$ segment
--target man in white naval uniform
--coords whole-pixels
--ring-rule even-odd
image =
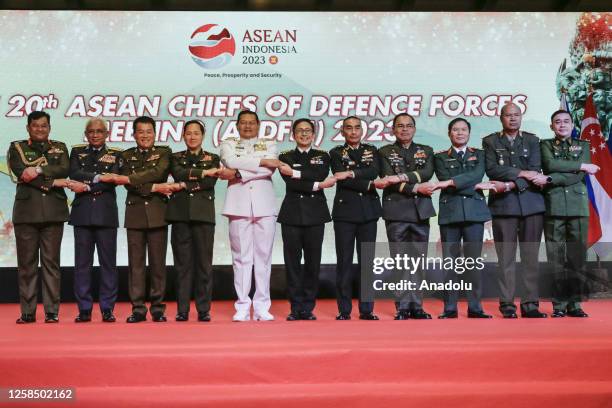
[[[271,258],[276,225],[277,206],[271,178],[276,168],[280,166],[274,141],[258,140],[259,118],[255,112],[243,111],[238,114],[237,126],[240,138],[224,141],[221,146],[221,161],[227,167],[236,170],[236,178],[229,182],[222,214],[229,218],[229,233],[233,264],[235,289],[238,298],[235,304],[236,311],[232,321],[248,321],[250,317],[250,307],[253,303],[253,320],[273,320],[274,316],[268,312],[271,305],[270,292]],[[251,287],[253,266],[254,270],[256,290],[252,302],[249,296]]]

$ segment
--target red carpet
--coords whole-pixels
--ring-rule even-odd
[[[335,301],[319,302],[316,313],[320,320],[313,322],[285,322],[288,303],[275,300],[272,311],[279,320],[272,322],[231,323],[232,306],[230,302],[214,302],[211,323],[174,322],[175,305],[169,305],[169,323],[148,322],[132,325],[124,323],[130,306],[122,303],[116,310],[119,321],[113,324],[102,323],[97,313],[89,324],[75,324],[76,305],[61,305],[59,325],[44,324],[41,304],[37,324],[19,326],[13,323],[20,313],[18,305],[0,305],[1,348],[0,359],[0,387],[72,387],[77,391],[74,403],[27,403],[0,402],[0,406],[165,407],[201,406],[252,407],[287,406],[296,407],[377,407],[395,404],[419,404],[424,407],[445,405],[463,407],[612,407],[612,301],[602,300],[584,303],[590,318],[532,319],[503,320],[496,310],[496,302],[487,302],[484,308],[495,316],[492,320],[466,319],[464,304],[458,320],[393,321],[393,303],[377,302],[378,322],[358,321],[335,322]],[[441,312],[441,301],[428,300],[425,309],[432,314]],[[550,305],[541,308],[550,313]]]

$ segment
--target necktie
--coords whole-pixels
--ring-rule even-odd
[[[462,150],[460,151],[458,151],[457,154],[460,160],[462,160],[464,156],[464,151]]]

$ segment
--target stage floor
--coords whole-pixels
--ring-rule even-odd
[[[159,407],[254,406],[330,407],[334,406],[371,407],[411,404],[483,407],[612,407],[612,300],[595,300],[583,304],[591,318],[533,319],[502,320],[495,301],[485,301],[485,310],[494,315],[494,319],[467,319],[465,303],[461,305],[459,320],[435,320],[442,307],[440,300],[426,300],[425,309],[435,317],[429,321],[394,321],[392,302],[378,302],[375,309],[381,321],[358,321],[355,308],[352,321],[335,321],[336,301],[322,299],[315,310],[318,321],[285,322],[289,307],[287,302],[275,301],[271,310],[277,321],[232,323],[233,302],[214,302],[211,313],[213,321],[208,323],[197,322],[194,308],[189,322],[174,322],[175,304],[168,304],[168,323],[126,324],[125,319],[130,312],[129,304],[119,304],[116,309],[117,323],[102,323],[97,310],[91,323],[75,325],[76,304],[61,304],[59,324],[44,324],[41,304],[38,311],[38,322],[30,325],[15,325],[20,310],[17,304],[0,304],[0,388],[74,388],[74,402],[41,403],[0,401],[0,406],[34,406],[133,407],[154,405]],[[545,303],[540,309],[550,313],[550,303]]]

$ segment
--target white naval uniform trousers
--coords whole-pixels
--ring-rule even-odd
[[[228,216],[230,244],[234,274],[234,284],[238,299],[235,303],[236,311],[250,311],[251,302],[256,313],[268,312],[271,305],[270,292],[270,284],[272,253],[276,224],[277,206],[271,178],[275,171],[258,165],[262,158],[277,158],[275,142],[258,139],[231,139],[221,144],[221,160],[226,167],[236,169],[240,172],[241,178],[233,180],[229,183],[222,215]],[[249,295],[251,287],[253,270],[254,270],[256,290],[252,302]]]

